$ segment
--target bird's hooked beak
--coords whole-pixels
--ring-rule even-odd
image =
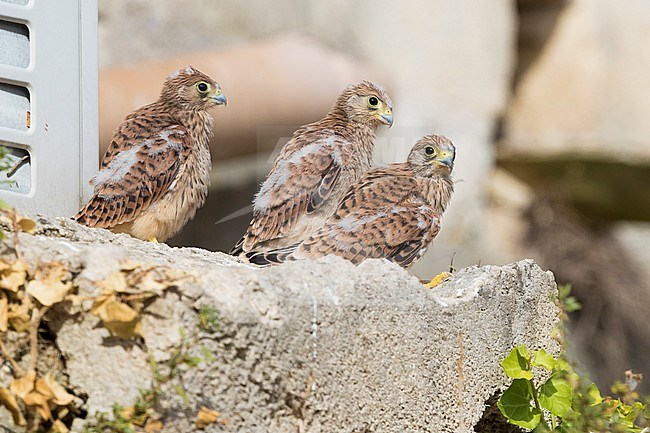
[[[385,124],[389,126],[389,128],[392,126],[393,122],[393,115],[392,110],[391,108],[386,106],[382,110],[378,111],[378,115],[381,121]]]
[[[227,99],[225,95],[222,91],[220,87],[215,87],[214,91],[210,94],[210,98],[218,105],[227,105]]]
[[[452,167],[454,160],[454,152],[450,151],[444,151],[444,150],[439,152],[437,156],[434,160],[437,164],[446,166],[450,168]]]

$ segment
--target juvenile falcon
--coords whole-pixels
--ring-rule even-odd
[[[102,161],[100,170],[90,181],[94,188],[94,196],[73,218],[77,221],[90,227],[108,228],[116,232],[126,232],[139,239],[164,241],[179,231],[195,214],[198,208],[204,204],[208,191],[211,163],[209,140],[213,134],[213,120],[208,111],[218,105],[226,105],[226,98],[217,82],[194,68],[190,66],[171,74],[165,82],[158,100],[131,113],[114,133],[110,144]]]
[[[451,175],[455,157],[455,148],[450,140],[442,136],[430,135],[419,140],[410,152],[406,163],[398,163],[370,170],[350,188],[335,212],[320,229],[303,242],[282,249],[246,255],[250,262],[263,265],[278,263],[290,260],[322,257],[331,254],[340,256],[356,264],[368,258],[385,258],[407,268],[422,257],[428,246],[440,230],[440,219],[450,200],[454,187]]]
[[[323,119],[300,127],[276,158],[270,172],[253,201],[253,217],[245,234],[229,253],[236,255],[242,255],[251,251],[263,251],[288,246],[305,239],[317,230],[332,213],[350,185],[357,181],[371,165],[376,129],[381,125],[393,125],[392,101],[381,87],[367,81],[348,87],[341,93],[333,106]]]

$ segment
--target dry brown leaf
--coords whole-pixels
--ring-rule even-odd
[[[124,339],[128,339],[138,335],[142,335],[142,331],[139,314],[133,309],[126,304],[117,301],[114,296],[101,302],[99,306],[94,305],[91,311],[101,319],[105,327],[113,334]]]
[[[147,266],[141,265],[129,260],[121,261],[120,267],[121,271],[117,271],[110,274],[107,278],[96,283],[98,287],[102,288],[104,292],[113,293],[123,293],[132,295],[141,294],[143,299],[154,294],[160,294],[169,287],[176,286],[182,281],[191,278],[195,278],[191,274],[171,268],[167,268],[160,266]]]
[[[39,301],[43,306],[50,306],[64,300],[67,294],[73,287],[71,282],[49,282],[38,280],[33,280],[28,283],[26,290],[29,294]]]
[[[196,279],[192,274],[177,269],[157,266],[146,269],[141,272],[135,272],[129,276],[129,283],[134,286],[138,287],[142,291],[149,291],[158,294],[171,287],[177,286],[182,282]]]
[[[133,406],[123,407],[119,413],[120,416],[124,418],[129,420],[135,416],[135,407],[132,405]]]
[[[192,272],[188,272],[173,268],[165,268],[164,272],[165,280],[169,281],[168,287],[178,285],[182,282],[197,282],[199,279],[197,275]]]
[[[55,394],[49,382],[42,378],[37,378],[34,384],[33,390],[23,397],[21,397],[26,405],[35,407],[41,417],[46,420],[52,420],[53,418],[50,408],[50,401],[55,398]],[[35,375],[34,371],[27,374]]]
[[[111,293],[118,292],[124,292],[127,288],[126,277],[124,273],[119,271],[114,271],[116,272],[111,273],[108,277],[103,280],[97,282],[98,286],[103,289],[103,291]]]
[[[57,410],[57,417],[58,419],[62,419],[66,417],[70,412],[70,410],[66,407],[58,407]]]
[[[85,299],[84,297],[77,295],[73,294],[69,294],[65,296],[65,301],[67,301],[71,302],[72,306],[76,307],[80,307]]]
[[[58,419],[54,421],[50,430],[50,433],[69,433],[70,430],[65,425],[65,424]]]
[[[126,259],[120,261],[120,269],[125,272],[130,272],[136,269],[142,265],[132,260]]]
[[[115,294],[111,293],[104,292],[96,297],[90,310],[91,314],[99,315],[98,311],[104,308],[104,304],[108,302],[108,301],[112,301],[116,300]]]
[[[157,294],[161,294],[165,289],[171,285],[171,282],[162,280],[156,275],[152,272],[148,272],[141,277],[135,284],[140,290],[147,292],[152,292]]]
[[[29,371],[23,376],[19,378],[13,380],[9,388],[12,393],[13,394],[23,399],[31,392],[32,392],[34,388],[36,375],[35,371]]]
[[[13,303],[9,305],[8,319],[9,323],[14,330],[18,332],[24,332],[30,329],[30,315],[31,303],[29,299],[25,299],[21,304]]]
[[[214,423],[219,420],[220,413],[210,409],[204,406],[202,406],[196,417],[195,425],[197,429],[203,429],[209,425]]]
[[[4,406],[11,414],[13,418],[13,421],[16,426],[22,426],[26,425],[26,421],[14,396],[8,389],[2,388],[0,390],[0,405]]]
[[[8,301],[7,297],[4,292],[0,291],[0,332],[6,332],[8,329]]]
[[[149,419],[146,424],[144,429],[146,433],[157,433],[163,430],[163,423],[159,420],[155,420]]]
[[[10,264],[0,271],[0,288],[8,290],[15,293],[25,282],[27,275],[27,264],[21,260],[17,260]]]
[[[40,267],[37,271],[34,279],[27,284],[26,291],[43,305],[50,306],[56,303],[63,301],[66,295],[73,287],[71,282],[64,282],[68,276],[67,268],[61,263],[53,262]]]
[[[27,233],[30,234],[34,234],[37,225],[36,222],[31,219],[25,217],[21,217],[17,222],[18,225],[22,231]]]
[[[49,386],[46,381],[42,378],[38,378],[35,383],[35,387],[34,388],[37,393],[39,393],[45,397],[49,400],[50,400],[54,397],[54,393]]]
[[[34,391],[26,395],[23,399],[24,403],[30,406],[34,406],[41,417],[46,420],[50,420],[53,418],[49,407],[49,402],[50,398],[38,392]]]
[[[135,406],[129,406],[124,408],[120,412],[120,416],[125,419],[129,420],[131,424],[139,426],[144,426],[149,419],[149,415],[147,412],[141,413],[136,416],[136,410]]]
[[[68,393],[62,385],[54,379],[54,375],[52,373],[48,373],[43,379],[39,379],[36,384],[36,389],[39,389],[38,384],[42,380],[44,385],[48,387],[51,393],[53,398],[53,402],[60,406],[66,406],[71,403],[75,399],[73,395]]]

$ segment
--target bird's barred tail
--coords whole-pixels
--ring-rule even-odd
[[[92,226],[92,222],[88,217],[87,206],[84,206],[83,208],[78,211],[75,215],[71,217],[71,219],[83,225],[90,226]]]
[[[274,265],[283,263],[287,261],[295,260],[293,253],[299,244],[295,244],[290,246],[279,249],[261,252],[254,252],[246,253],[245,256],[249,263],[265,266],[268,265]]]
[[[228,254],[232,255],[233,256],[239,256],[243,254],[244,252],[243,245],[246,238],[245,234],[231,249]]]

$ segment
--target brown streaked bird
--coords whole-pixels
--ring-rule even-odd
[[[302,242],[272,251],[250,253],[246,256],[251,263],[263,265],[274,264],[290,260],[317,258],[332,254],[342,257],[356,264],[368,258],[385,258],[406,268],[420,259],[440,229],[440,219],[452,196],[454,185],[451,177],[456,149],[450,140],[443,136],[431,135],[422,138],[415,144],[405,163],[398,163],[370,170],[350,188],[335,212],[318,231]]]
[[[392,101],[381,87],[367,81],[348,87],[341,93],[333,106],[323,119],[300,127],[276,158],[270,172],[253,201],[253,217],[245,234],[229,253],[240,256],[251,251],[263,251],[288,246],[305,239],[317,230],[332,213],[350,185],[359,179],[371,165],[376,129],[381,125],[393,125]]]
[[[143,240],[164,241],[179,231],[195,214],[198,208],[204,204],[208,191],[211,163],[209,140],[213,134],[213,119],[208,110],[218,105],[226,105],[226,98],[217,82],[205,74],[190,66],[171,74],[165,82],[158,100],[131,113],[114,133],[111,142],[101,163],[100,171],[90,180],[95,189],[91,199],[73,218],[77,221],[90,227],[108,228],[115,232],[125,232]]]

